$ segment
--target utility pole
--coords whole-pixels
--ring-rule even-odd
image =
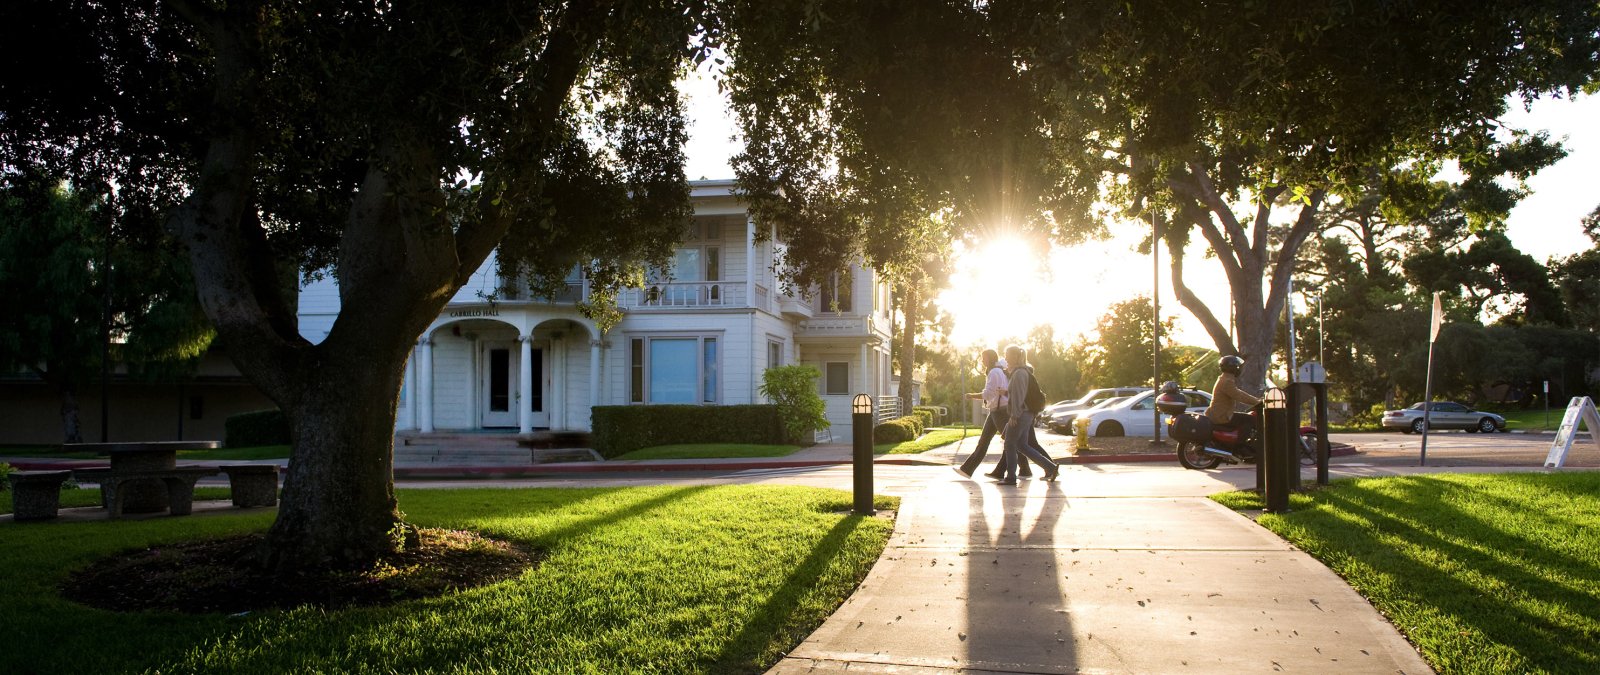
[[[1161,361],[1160,354],[1161,332],[1161,323],[1159,307],[1159,262],[1160,230],[1160,213],[1152,213],[1152,265],[1153,345],[1152,349],[1153,371],[1152,385],[1154,390],[1161,388]],[[1161,413],[1158,407],[1152,406],[1154,436],[1150,442],[1153,446],[1161,444]]]

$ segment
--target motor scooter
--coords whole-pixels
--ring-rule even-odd
[[[1250,421],[1240,428],[1217,426],[1202,414],[1184,412],[1175,400],[1166,407],[1158,398],[1157,407],[1170,415],[1167,424],[1168,436],[1179,443],[1177,451],[1179,461],[1186,469],[1201,470],[1213,469],[1221,463],[1235,464],[1256,462],[1260,456],[1259,421],[1260,406],[1251,409],[1248,414]],[[1302,466],[1311,466],[1316,464],[1319,430],[1313,425],[1303,425],[1298,430],[1297,436],[1300,446],[1296,451]]]

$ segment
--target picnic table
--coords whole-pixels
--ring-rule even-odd
[[[121,483],[112,489],[118,493],[121,511],[127,513],[151,513],[165,511],[173,506],[167,482],[161,474],[170,472],[175,477],[182,472],[177,471],[177,451],[215,449],[221,445],[215,441],[165,441],[158,442],[81,443],[63,445],[63,450],[93,453],[108,456],[110,463],[108,475],[138,474],[137,478],[116,482]],[[110,496],[106,490],[102,489],[103,498]],[[192,495],[192,480],[188,486]],[[210,473],[218,472],[213,468]]]

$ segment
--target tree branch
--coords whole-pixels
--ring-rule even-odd
[[[1317,189],[1311,194],[1309,204],[1304,206],[1279,249],[1273,265],[1271,286],[1265,307],[1268,316],[1275,316],[1281,309],[1289,291],[1289,281],[1299,249],[1309,234],[1315,230],[1317,223],[1316,214],[1325,195],[1325,190]]]
[[[1170,265],[1173,288],[1174,292],[1180,303],[1200,322],[1214,342],[1219,352],[1226,353],[1237,353],[1238,349],[1227,329],[1220,323],[1209,309],[1185,283],[1183,279],[1183,247],[1173,245],[1169,242]]]

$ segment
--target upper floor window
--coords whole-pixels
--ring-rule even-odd
[[[819,311],[826,313],[849,313],[853,311],[852,304],[853,272],[847,268],[832,273],[821,283],[820,302]]]

